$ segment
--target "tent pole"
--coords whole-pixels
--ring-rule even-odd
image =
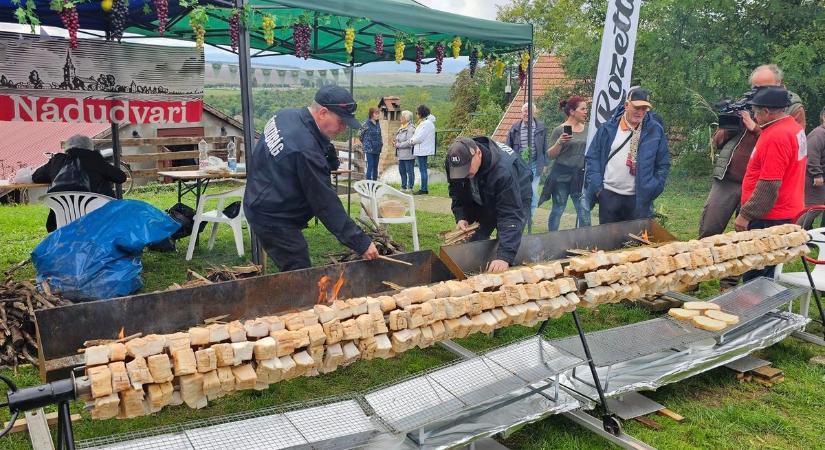
[[[351,195],[353,179],[352,172],[353,129],[349,128],[348,151],[348,174],[347,195],[347,210],[348,214],[351,214]],[[353,54],[350,61],[349,86],[350,92],[354,99],[354,54]]]
[[[244,161],[248,176],[248,172],[253,168],[248,164],[249,158],[255,146],[254,135],[254,120],[252,114],[252,95],[249,72],[251,67],[249,32],[241,20],[238,48],[239,70],[241,94],[243,128],[244,140]],[[266,257],[260,243],[254,233],[250,230],[251,234],[252,256],[253,263],[264,266],[265,271]],[[239,8],[243,8],[246,0],[234,0],[235,7]]]
[[[527,48],[529,56],[527,75],[527,88],[528,122],[527,126],[528,132],[528,148],[530,153],[529,157],[532,157],[532,152],[538,152],[538,149],[533,149],[534,144],[533,139],[533,86],[533,78],[532,74],[533,68],[533,46],[531,43]],[[533,223],[532,210],[531,206],[527,204],[528,212],[528,234],[532,234],[532,227]]]
[[[111,128],[113,156],[113,166],[118,169],[120,169],[121,161],[121,151],[122,153],[121,145],[119,139],[119,124],[113,121],[111,123]],[[115,183],[115,193],[117,199],[122,199],[122,185],[119,183]]]

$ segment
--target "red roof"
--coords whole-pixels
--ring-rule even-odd
[[[49,159],[42,153],[46,152],[61,153],[61,142],[76,134],[82,134],[92,137],[104,131],[109,130],[111,125],[107,123],[72,123],[30,122],[16,121],[12,122],[0,122],[0,162],[6,166],[6,172],[11,165],[15,170],[20,164],[34,168],[39,167]]]
[[[545,55],[538,56],[533,68],[533,97],[534,101],[542,96],[551,88],[566,84],[571,85],[573,84],[567,80],[559,58],[553,55]],[[502,142],[506,141],[507,132],[515,123],[521,119],[521,110],[522,104],[526,102],[527,87],[525,82],[525,86],[517,91],[512,101],[505,112],[494,133],[493,138],[498,141]]]

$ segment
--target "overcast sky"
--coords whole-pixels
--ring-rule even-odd
[[[507,0],[415,0],[421,3],[432,8],[463,15],[487,19],[494,20],[496,16],[497,10],[496,6],[502,6],[511,2]]]

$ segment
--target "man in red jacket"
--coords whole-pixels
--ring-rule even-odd
[[[804,208],[804,184],[807,161],[807,144],[804,129],[784,109],[792,103],[787,89],[780,86],[766,86],[758,90],[750,102],[757,122],[762,130],[750,158],[742,183],[741,208],[735,222],[735,228],[739,231],[769,227],[790,222]],[[743,282],[761,276],[773,276],[773,266],[760,270],[749,271],[743,275]]]

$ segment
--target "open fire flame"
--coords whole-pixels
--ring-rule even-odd
[[[330,304],[338,298],[338,294],[345,283],[345,279],[342,271],[337,280],[331,284],[331,279],[326,275],[322,276],[317,283],[318,291],[317,304]]]
[[[125,327],[121,327],[119,332],[118,335],[118,339],[124,339],[125,337]]]

